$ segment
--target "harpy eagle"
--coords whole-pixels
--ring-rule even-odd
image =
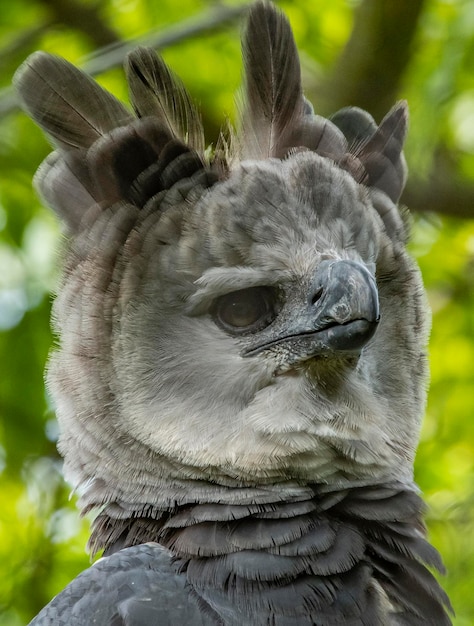
[[[257,2],[250,11],[242,49],[246,74],[239,132],[206,152],[200,117],[182,85],[153,51],[141,48],[128,55],[126,70],[135,115],[66,60],[36,52],[18,71],[15,82],[24,108],[46,133],[56,148],[36,173],[36,187],[64,224],[67,238],[62,279],[54,308],[54,326],[61,341],[51,360],[48,377],[61,430],[59,445],[67,478],[79,494],[82,512],[96,511],[89,543],[92,553],[104,550],[104,557],[70,583],[32,622],[35,626],[97,625],[357,626],[450,624],[451,604],[428,568],[443,569],[439,555],[424,537],[423,504],[413,480],[413,462],[425,400],[427,324],[426,302],[418,269],[406,252],[407,226],[396,206],[406,178],[402,148],[407,126],[407,105],[398,103],[377,126],[368,113],[356,108],[343,109],[327,120],[315,114],[302,93],[298,55],[288,21],[268,2]]]

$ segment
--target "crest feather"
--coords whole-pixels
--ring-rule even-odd
[[[87,148],[99,138],[114,128],[125,125],[133,119],[131,115],[124,105],[111,94],[98,85],[93,79],[64,59],[44,52],[36,52],[25,61],[14,77],[14,83],[24,108],[37,124],[45,131],[56,146],[63,149],[80,148]]]
[[[300,122],[306,110],[305,102],[302,91],[299,59],[291,28],[285,16],[267,2],[259,2],[252,7],[249,13],[247,28],[242,46],[245,74],[244,103],[242,115],[242,130],[240,154],[242,159],[251,158],[262,159],[272,157],[282,157],[288,147],[288,136]]]
[[[182,141],[201,154],[205,151],[205,141],[201,118],[187,91],[181,82],[170,70],[161,58],[150,48],[139,47],[128,55],[125,66],[131,101],[138,117],[144,117],[151,116],[157,118],[171,134]]]

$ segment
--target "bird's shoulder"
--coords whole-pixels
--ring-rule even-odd
[[[149,626],[159,624],[187,624],[191,626],[219,623],[212,617],[212,611],[206,611],[202,600],[195,597],[191,591],[184,575],[174,566],[171,553],[165,548],[156,543],[151,542],[123,549],[99,560],[79,575],[42,610],[29,626],[88,626],[95,623],[104,626]]]

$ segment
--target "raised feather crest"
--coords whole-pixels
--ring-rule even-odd
[[[151,116],[160,120],[171,135],[181,139],[190,147],[200,154],[204,153],[205,147],[204,132],[199,114],[182,83],[169,69],[160,57],[155,54],[153,50],[140,47],[130,53],[127,57],[125,68],[133,107],[138,117],[146,117]]]
[[[184,87],[155,52],[141,47],[128,55],[126,69],[133,107],[140,121],[136,125],[136,151],[130,143],[131,154],[150,154],[144,161],[141,156],[132,169],[134,180],[127,176],[128,184],[148,195],[163,189],[163,181],[154,182],[178,155],[188,153],[174,164],[173,183],[197,170],[188,163],[198,161],[221,177],[239,162],[248,159],[284,158],[295,151],[310,150],[329,158],[351,173],[357,181],[382,191],[394,202],[398,201],[405,182],[405,166],[402,149],[407,127],[407,108],[404,102],[397,104],[378,127],[368,113],[355,108],[342,109],[329,120],[315,114],[303,95],[298,54],[291,29],[285,16],[266,2],[258,2],[251,9],[243,42],[244,71],[245,77],[238,134],[230,143],[232,149],[223,157],[219,149],[210,165],[205,157],[205,142],[200,115]],[[63,59],[41,52],[31,56],[17,73],[15,83],[24,107],[48,135],[55,146],[66,158],[54,165],[54,156],[37,176],[37,183],[46,200],[72,225],[80,223],[79,204],[101,199],[94,171],[84,171],[81,151],[89,153],[90,149],[99,153],[97,167],[103,172],[104,159],[122,134],[116,130],[130,123],[133,118],[127,108],[83,73]],[[108,198],[127,196],[123,181],[125,168],[108,160]],[[61,169],[61,176],[52,176],[51,169]],[[73,199],[64,200],[72,192]],[[188,157],[192,151],[197,157]]]

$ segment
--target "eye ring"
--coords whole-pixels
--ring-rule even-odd
[[[257,332],[268,326],[274,319],[276,315],[275,305],[276,295],[273,289],[268,287],[251,287],[226,294],[217,298],[212,305],[210,312],[215,324],[232,335],[243,335]]]

